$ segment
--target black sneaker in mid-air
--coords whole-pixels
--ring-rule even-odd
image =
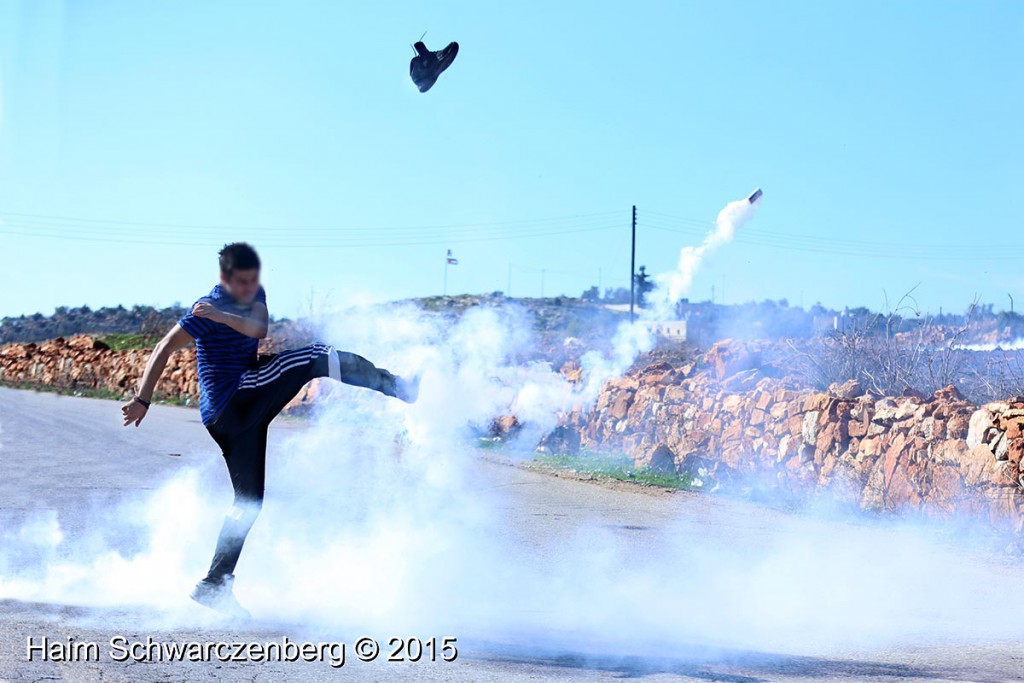
[[[250,619],[250,613],[238,603],[232,591],[234,576],[228,575],[218,581],[205,578],[196,584],[190,595],[193,600],[200,604],[233,618],[240,619]]]
[[[419,41],[413,44],[417,54],[410,62],[410,75],[420,92],[425,92],[432,87],[442,72],[449,67],[457,55],[459,47],[457,42],[452,42],[440,51],[429,51],[423,42]]]

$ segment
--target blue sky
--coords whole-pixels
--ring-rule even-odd
[[[1024,245],[1017,244],[1023,208],[1024,4],[1017,2],[379,2],[0,1],[0,316],[52,311],[55,306],[191,303],[216,281],[216,250],[227,241],[246,239],[260,250],[271,313],[292,316],[314,305],[438,294],[443,287],[445,250],[451,248],[461,263],[448,269],[448,293],[508,290],[522,297],[579,293],[591,285],[628,286],[630,206],[639,207],[638,261],[654,274],[673,269],[680,246],[699,242],[722,206],[759,186],[766,192],[755,218],[697,274],[690,298],[738,301],[787,298],[791,303],[878,306],[912,288],[924,309],[963,310],[975,295],[1004,308],[1008,292],[1024,303]],[[431,49],[457,39],[461,54],[431,91],[419,94],[407,76],[411,45],[424,31]]]

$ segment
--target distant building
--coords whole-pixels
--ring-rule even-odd
[[[832,330],[842,330],[842,323],[846,320],[840,316],[814,316],[812,322],[813,333],[818,334]]]
[[[652,333],[660,337],[673,340],[683,341],[687,340],[687,321],[683,320],[676,320],[649,324],[649,328]]]

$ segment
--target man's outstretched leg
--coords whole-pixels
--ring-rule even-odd
[[[305,384],[315,378],[329,378],[349,385],[368,388],[409,403],[417,401],[420,377],[405,379],[375,365],[364,357],[350,352],[342,351],[324,343],[314,343],[303,347],[262,357],[258,368],[248,371],[241,379],[238,390],[229,407],[234,407],[254,423],[264,421],[268,424],[298,393]]]
[[[408,380],[390,373],[387,369],[378,368],[365,358],[353,353],[332,349],[328,356],[328,377],[347,384],[372,389],[410,403],[415,402],[418,396],[419,382],[418,376]]]
[[[192,594],[193,599],[212,608],[237,616],[248,616],[232,595],[233,574],[247,535],[261,510],[264,492],[267,432],[270,423],[308,381],[320,377],[327,377],[350,385],[368,388],[411,403],[417,399],[419,378],[407,380],[375,365],[360,355],[336,350],[327,344],[315,343],[301,348],[260,357],[257,367],[244,374],[232,399],[208,430],[221,447],[235,492],[234,503],[225,518],[207,576],[198,583]]]

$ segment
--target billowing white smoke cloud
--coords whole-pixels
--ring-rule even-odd
[[[618,327],[612,341],[612,353],[610,358],[596,351],[588,351],[581,359],[581,364],[585,372],[585,386],[582,392],[582,397],[585,401],[584,405],[588,405],[596,399],[602,386],[611,378],[622,375],[632,364],[639,355],[652,349],[655,342],[654,336],[649,326],[639,322],[632,324],[623,321]]]
[[[754,213],[756,204],[752,204],[747,198],[728,203],[717,215],[715,229],[707,235],[699,246],[685,246],[681,249],[676,269],[655,277],[655,282],[658,286],[651,313],[656,320],[664,320],[674,317],[673,308],[676,302],[687,295],[692,285],[694,277],[706,257],[719,248],[733,240],[736,232]]]
[[[962,642],[1023,636],[1019,616],[1024,598],[1012,590],[1013,571],[993,576],[994,562],[972,547],[972,537],[943,538],[928,528],[909,524],[890,526],[790,517],[753,506],[728,507],[719,515],[672,515],[669,502],[641,498],[631,504],[660,506],[663,529],[624,531],[583,501],[555,497],[569,523],[542,525],[547,509],[522,509],[538,500],[481,465],[471,442],[473,431],[513,404],[542,430],[554,425],[556,413],[590,397],[571,388],[545,364],[517,365],[505,360],[531,348],[530,328],[517,309],[473,309],[451,328],[408,307],[384,307],[325,318],[322,338],[399,373],[423,370],[421,400],[412,406],[360,389],[339,385],[321,403],[310,429],[276,429],[270,446],[267,501],[247,543],[237,574],[236,593],[257,617],[289,629],[338,635],[411,633],[456,635],[462,641],[510,643],[527,655],[555,651],[686,656],[690,647],[752,648],[759,652],[822,653],[834,648],[875,646],[948,637]],[[184,596],[206,569],[229,496],[224,468],[212,457],[210,470],[188,470],[150,495],[105,514],[92,512],[92,536],[66,538],[52,513],[41,513],[18,528],[5,530],[0,551],[0,598],[159,607],[161,626],[220,623]],[[647,342],[634,326],[619,333],[620,358],[587,357],[592,372],[613,372]],[[134,531],[137,547],[129,551],[110,540]]]

